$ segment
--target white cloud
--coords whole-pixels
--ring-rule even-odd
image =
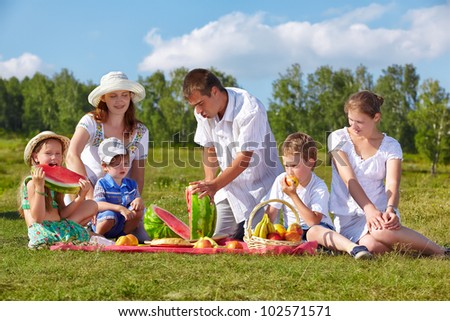
[[[423,59],[430,59],[448,55],[450,51],[450,23],[448,18],[450,14],[450,4],[409,11],[402,18],[408,27],[400,29],[376,28],[369,27],[369,23],[382,18],[393,7],[374,4],[345,13],[337,17],[313,24],[306,21],[292,21],[272,26],[264,23],[264,14],[247,15],[237,12],[226,15],[182,36],[166,40],[161,37],[156,29],[150,31],[146,37],[146,41],[154,50],[138,65],[141,72],[153,72],[157,70],[167,71],[183,66],[189,68],[214,66],[239,78],[249,78],[272,77],[281,72],[294,63],[300,63],[305,72],[313,72],[317,67],[325,65],[353,68],[361,64],[371,68],[384,68],[392,64],[416,63]]]
[[[12,58],[8,60],[4,61],[0,61],[0,77],[4,79],[8,79],[12,77],[17,77],[20,81],[27,76],[32,77],[36,72],[41,70],[44,66],[42,60],[37,56],[30,53],[23,53],[20,57],[16,58]]]

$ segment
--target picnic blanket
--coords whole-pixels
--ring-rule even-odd
[[[285,254],[292,255],[315,254],[318,245],[317,242],[304,242],[296,247],[284,246],[270,246],[260,249],[248,249],[248,248],[245,242],[241,242],[243,246],[243,249],[228,249],[224,247],[212,248],[202,248],[161,246],[161,247],[145,245],[133,246],[119,246],[113,245],[109,246],[89,245],[76,245],[64,243],[57,244],[50,247],[50,250],[77,251],[87,251],[104,252],[109,251],[116,252],[139,253],[160,253],[165,252],[183,254],[217,254],[221,253],[242,254],[269,254],[278,255]],[[220,240],[219,245],[225,245],[230,239]]]

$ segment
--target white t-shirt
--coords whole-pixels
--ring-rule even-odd
[[[262,103],[256,98],[244,90],[236,88],[227,88],[228,96],[228,104],[224,116],[220,121],[217,117],[213,119],[207,119],[194,112],[198,124],[194,139],[195,142],[202,146],[207,147],[215,146],[219,164],[222,171],[230,166],[237,153],[244,151],[253,151],[253,156],[250,165],[233,181],[216,193],[214,200],[217,203],[227,198],[237,223],[247,219],[254,208],[269,191],[274,180],[283,170],[279,158],[276,143],[268,121],[266,111]]]
[[[101,142],[105,139],[104,134],[103,123],[97,123],[91,114],[85,114],[80,120],[77,127],[82,127],[89,133],[89,139],[81,155],[81,159],[86,168],[87,176],[94,186],[97,180],[105,174],[101,166],[101,162],[98,153],[98,148]],[[149,141],[148,129],[142,123],[138,123],[134,135],[126,147],[128,151],[130,159],[130,165],[134,159],[140,160],[146,159],[148,154],[148,139]]]
[[[330,151],[336,150],[340,150],[346,153],[353,170],[359,183],[372,203],[380,210],[385,210],[387,203],[387,198],[384,181],[386,177],[386,164],[389,159],[402,159],[402,150],[400,145],[397,140],[384,134],[384,137],[376,154],[367,159],[363,159],[357,154],[348,132],[347,127],[332,132],[328,139],[328,147]],[[359,206],[350,194],[333,163],[332,168],[332,178],[330,202],[330,211],[337,215],[364,215],[364,211]],[[339,161],[337,158],[333,161]]]
[[[322,214],[321,222],[326,223],[333,227],[332,219],[329,216],[328,206],[329,198],[329,192],[326,183],[313,172],[312,171],[312,176],[310,181],[306,187],[298,186],[296,191],[299,197],[306,206],[311,210]],[[272,188],[266,199],[280,199],[285,201],[292,205],[295,209],[295,206],[291,198],[282,191],[281,183],[280,181],[285,178],[286,173],[283,173],[278,176],[273,184]],[[283,222],[286,227],[297,221],[295,215],[289,207],[279,202],[272,202],[268,204],[278,210],[282,209],[283,215]],[[304,221],[300,215],[300,223],[303,229],[309,229],[309,226]]]

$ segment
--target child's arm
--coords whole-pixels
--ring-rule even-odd
[[[399,192],[401,172],[401,159],[392,159],[387,161],[386,170],[386,194],[388,200],[386,206],[386,211],[383,215],[385,222],[384,227],[388,229],[398,229],[401,227],[400,220],[395,211],[395,208],[397,208],[399,203]]]
[[[265,212],[266,213],[268,214],[269,218],[272,223],[275,222],[276,218],[278,217],[279,213],[280,210],[272,206],[268,205]]]
[[[381,229],[384,222],[381,211],[375,207],[375,205],[370,201],[365,192],[359,183],[349,161],[346,153],[339,150],[332,153],[336,153],[340,161],[335,161],[333,158],[333,161],[340,176],[347,187],[351,196],[353,197],[356,202],[363,210],[366,215],[367,224],[369,229]]]
[[[27,184],[27,191],[30,208],[29,213],[30,219],[27,218],[27,224],[29,225],[35,222],[41,223],[45,218],[46,213],[45,202],[47,195],[45,195],[45,180],[44,182],[45,173],[41,167],[34,167],[31,172],[32,178]]]
[[[300,198],[297,193],[296,190],[297,187],[293,184],[289,186],[283,178],[280,182],[283,192],[289,196],[292,200],[297,210],[299,215],[309,227],[320,223],[322,219],[322,213],[319,213],[308,208]]]
[[[91,190],[91,186],[90,182],[82,179],[81,178],[79,182],[80,188],[80,190],[77,196],[73,201],[68,204],[70,205],[65,205],[64,200],[64,196],[61,195],[59,199],[57,201],[61,218],[66,218],[72,215],[80,205],[83,201],[85,201],[87,193]]]
[[[141,197],[136,197],[130,204],[131,208],[136,211],[140,211],[144,209],[144,203]]]
[[[124,216],[126,220],[129,220],[134,218],[136,214],[136,213],[119,204],[115,204],[103,201],[99,201],[97,202],[98,206],[98,212],[109,210],[120,213],[120,214]]]

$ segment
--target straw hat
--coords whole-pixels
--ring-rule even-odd
[[[58,135],[55,133],[51,131],[45,131],[40,133],[31,139],[26,146],[24,152],[24,159],[25,163],[29,166],[31,166],[31,156],[33,151],[37,144],[44,140],[52,138],[52,139],[56,139],[61,141],[62,144],[63,158],[64,161],[69,146],[70,140],[70,139],[64,136]]]
[[[95,107],[97,107],[100,100],[102,96],[113,91],[124,90],[130,91],[134,93],[132,96],[132,102],[137,103],[145,98],[145,91],[144,87],[140,84],[136,82],[129,80],[127,76],[122,72],[115,71],[117,72],[110,72],[102,77],[99,86],[97,87],[89,94],[88,99],[89,103]]]
[[[127,155],[127,151],[123,143],[117,138],[113,137],[103,140],[102,142],[99,146],[98,153],[101,161],[106,164],[109,165],[111,161],[115,156],[120,155]]]

